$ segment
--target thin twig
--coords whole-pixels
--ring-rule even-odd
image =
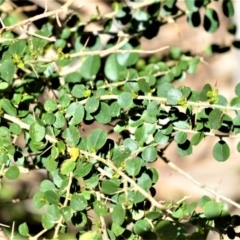
[[[70,190],[73,178],[73,174],[71,171],[68,177],[68,184],[66,188],[66,194],[64,202],[62,207],[66,207],[68,204],[69,200]],[[58,237],[60,228],[61,228],[62,224],[62,222],[64,219],[65,218],[61,217],[60,218],[58,221],[54,231],[53,239],[56,239]]]
[[[104,238],[104,240],[109,240],[108,233],[107,234],[107,229],[104,217],[100,216],[99,219],[100,217],[101,228]],[[96,192],[96,194],[97,200],[101,201],[101,194],[98,192]]]
[[[52,16],[58,14],[62,12],[66,12],[68,8],[75,0],[69,0],[60,8],[52,11],[46,12],[43,13],[38,15],[24,20],[20,22],[10,26],[4,26],[4,27],[0,29],[0,34],[4,33],[2,32],[10,31],[16,28],[28,25],[35,21]]]
[[[202,183],[197,180],[180,168],[175,164],[167,159],[163,156],[160,155],[160,156],[165,163],[172,169],[179,173],[188,179],[193,183],[202,189],[210,193],[216,197],[217,199],[221,199],[240,209],[240,204],[239,204],[223,195],[217,193],[216,191]]]

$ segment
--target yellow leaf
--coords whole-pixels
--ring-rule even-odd
[[[71,156],[71,160],[76,161],[80,154],[80,152],[78,148],[71,148],[69,152],[70,156]]]

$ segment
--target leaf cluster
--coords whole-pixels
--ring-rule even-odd
[[[206,137],[213,136],[216,142],[213,148],[213,157],[220,162],[226,161],[230,155],[230,148],[225,138],[240,136],[240,85],[236,85],[236,96],[230,102],[209,84],[204,85],[200,93],[187,86],[176,87],[174,83],[182,81],[190,74],[194,74],[202,58],[184,52],[178,47],[171,48],[166,56],[152,56],[147,59],[141,58],[141,37],[153,39],[169,17],[173,21],[184,16],[192,28],[201,25],[200,11],[203,10],[203,28],[212,34],[220,25],[217,12],[209,6],[211,0],[199,1],[185,1],[186,10],[179,8],[176,0],[167,1],[145,1],[132,6],[115,2],[112,13],[103,15],[99,12],[86,22],[81,22],[78,16],[73,14],[67,16],[62,27],[58,23],[58,19],[49,19],[33,34],[25,38],[18,38],[14,32],[13,17],[7,13],[3,21],[6,26],[2,30],[0,66],[0,112],[1,116],[0,137],[0,178],[18,179],[21,173],[43,168],[48,174],[49,178],[41,181],[39,188],[32,198],[35,209],[45,209],[40,221],[43,230],[35,234],[26,221],[18,226],[21,235],[30,239],[37,239],[46,233],[50,234],[52,239],[56,239],[68,233],[69,222],[78,228],[76,239],[161,239],[165,240],[182,239],[205,239],[210,231],[216,231],[221,235],[227,234],[232,240],[237,234],[234,229],[239,223],[239,216],[231,216],[226,204],[204,196],[197,203],[173,202],[161,203],[155,200],[156,191],[155,186],[159,178],[158,171],[149,164],[156,161],[165,160],[164,153],[170,144],[175,144],[179,155],[184,156],[190,155],[198,144]],[[235,14],[231,0],[222,0],[222,5],[224,16],[231,17]],[[97,35],[84,30],[91,23],[101,23],[102,28]],[[96,122],[99,127],[91,129],[87,136],[82,130],[86,124],[93,126]],[[16,141],[22,135],[24,139],[24,147],[17,146]],[[113,132],[119,135],[119,141],[113,141],[109,135]],[[193,233],[188,233],[187,224],[191,224],[194,229]],[[103,33],[109,37],[105,45],[102,39]],[[51,93],[46,100],[41,100],[47,91]],[[103,130],[102,125],[107,125],[110,131]],[[0,181],[0,192],[5,186]],[[236,147],[240,152],[240,141]],[[201,213],[197,212],[197,207],[202,209]],[[116,27],[122,30],[113,31]]]

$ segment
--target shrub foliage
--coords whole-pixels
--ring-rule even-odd
[[[176,144],[178,153],[182,156],[190,155],[201,141],[208,136],[215,136],[218,141],[212,149],[213,157],[220,162],[226,161],[230,155],[230,148],[225,139],[231,137],[236,137],[240,132],[240,84],[236,88],[236,96],[229,102],[218,91],[217,87],[207,84],[198,92],[183,84],[179,87],[174,86],[175,82],[184,80],[188,74],[195,74],[198,65],[203,59],[198,56],[184,53],[180,48],[173,48],[162,58],[158,52],[167,47],[151,51],[144,51],[141,47],[141,38],[153,39],[162,26],[181,17],[185,17],[191,28],[201,26],[210,33],[216,32],[220,24],[217,12],[209,5],[211,1],[185,0],[185,10],[179,7],[176,0],[158,1],[133,1],[129,4],[115,2],[111,13],[104,15],[99,12],[83,23],[76,12],[68,11],[69,1],[60,9],[43,13],[20,22],[8,13],[4,15],[1,31],[0,86],[1,99],[0,104],[1,124],[0,129],[0,179],[18,179],[21,173],[42,169],[48,173],[49,178],[42,181],[32,199],[35,209],[44,209],[41,218],[42,230],[35,234],[25,221],[18,226],[18,234],[32,240],[41,238],[47,232],[53,239],[66,238],[70,222],[79,229],[76,238],[81,240],[92,239],[138,239],[187,240],[205,239],[210,231],[216,231],[220,236],[227,235],[231,239],[238,235],[233,229],[240,224],[239,216],[229,214],[226,202],[238,206],[238,204],[206,187],[219,201],[204,196],[197,202],[188,203],[184,201],[167,203],[158,202],[154,197],[156,193],[154,186],[159,177],[157,171],[149,164],[157,160],[165,162],[172,168],[191,179],[189,175],[185,173],[163,155],[170,144]],[[19,26],[25,27],[38,21],[42,22],[35,33],[27,32],[26,37],[18,37],[15,31]],[[234,9],[231,0],[222,0],[223,14],[227,17],[233,17]],[[83,134],[84,125],[99,126],[108,125],[107,131],[100,127],[92,128],[87,136]],[[84,29],[89,25],[95,23],[102,27],[98,32],[89,32]],[[108,135],[113,132],[119,135],[119,141],[113,141]],[[20,135],[24,137],[24,144],[20,146],[17,140]],[[141,53],[153,54],[146,59],[141,58]],[[67,13],[65,19],[58,17],[62,12]],[[108,36],[108,41],[104,44],[102,36]],[[0,183],[0,191],[4,190],[4,184]],[[236,147],[240,152],[240,142]],[[213,54],[215,48],[209,48]]]

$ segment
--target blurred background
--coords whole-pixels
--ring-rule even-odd
[[[239,82],[240,58],[240,51],[231,45],[234,39],[240,39],[240,17],[240,1],[233,1],[236,6],[235,11],[235,15],[233,19],[229,19],[224,16],[221,9],[221,1],[213,1],[210,6],[218,12],[220,23],[220,28],[214,34],[208,33],[204,30],[202,26],[195,28],[190,27],[187,22],[185,17],[180,18],[176,21],[162,26],[157,36],[151,40],[141,39],[143,50],[153,50],[165,46],[181,48],[185,52],[189,52],[195,55],[203,57],[204,61],[200,63],[197,72],[192,75],[188,75],[185,81],[176,83],[176,86],[184,85],[189,86],[194,90],[201,90],[205,83],[209,83],[213,86],[216,84],[220,94],[225,96],[229,100],[235,96],[235,85]],[[212,148],[218,139],[209,136],[193,149],[193,154],[186,157],[181,157],[177,154],[175,142],[171,144],[166,153],[167,158],[188,173],[197,180],[229,198],[240,203],[240,196],[238,187],[240,180],[240,161],[239,154],[236,149],[239,139],[228,139],[231,149],[231,155],[228,161],[220,163],[215,161],[212,155]],[[40,181],[48,177],[45,171],[41,170],[35,170],[27,174],[23,174],[20,179],[15,181],[3,180],[3,187],[0,193],[0,223],[11,225],[14,219],[16,226],[23,221],[28,221],[30,229],[31,227],[38,233],[41,229],[41,225],[39,225],[40,215],[43,210],[38,211],[32,206],[31,198],[38,189]],[[209,193],[195,185],[183,176],[169,168],[164,162],[160,159],[152,165],[158,169],[160,177],[158,184],[156,185],[157,193],[156,198],[160,201],[180,201],[183,197],[188,196],[188,201],[195,201],[204,195],[208,195],[213,198]],[[62,6],[66,2],[52,0],[10,1],[6,0],[0,7],[2,18],[5,13],[10,13],[20,20],[42,13],[47,6],[48,11],[54,10]],[[113,11],[111,5],[114,1],[104,0],[76,0],[70,7],[75,11],[82,21],[86,21],[99,11],[102,15]],[[86,30],[91,31],[95,31],[99,30],[103,27],[95,23],[89,25]],[[45,20],[38,21],[31,25],[32,30],[40,29]],[[209,54],[209,46],[216,44],[217,53]],[[236,214],[240,214],[240,210],[228,205],[231,212]],[[184,1],[178,0],[178,5],[183,9],[185,8]],[[169,50],[159,53],[161,58],[168,54]],[[97,126],[85,126],[85,134],[86,132]],[[20,36],[26,34],[21,29],[17,29],[17,32]],[[103,45],[107,40],[107,36],[101,36]],[[208,239],[216,239],[216,235],[210,235]],[[117,140],[118,136],[114,135],[110,137]],[[129,1],[124,1],[129,5],[134,4]],[[102,128],[107,130],[107,126],[99,126]],[[142,57],[149,57],[147,54]]]

